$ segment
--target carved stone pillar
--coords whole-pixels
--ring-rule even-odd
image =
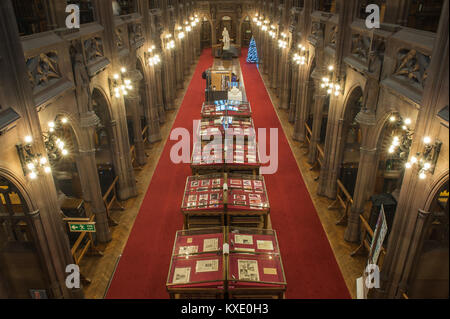
[[[289,105],[289,120],[290,124],[295,122],[297,107],[296,109],[297,93],[299,86],[299,66],[295,63],[292,64],[291,81],[291,85]]]
[[[61,298],[82,297],[78,292],[69,290],[65,285],[65,265],[74,263],[68,244],[68,240],[62,225],[56,190],[53,179],[50,175],[42,175],[32,182],[23,176],[19,177],[27,189],[27,195],[30,201],[30,209],[37,211],[28,215],[30,225],[35,233],[35,243],[41,263],[42,271],[45,275],[53,298]],[[0,52],[0,88],[5,105],[13,105],[21,116],[21,120],[17,122],[17,132],[18,136],[30,135],[34,138],[33,149],[35,153],[45,154],[46,150],[42,138],[42,133],[25,62],[23,49],[19,35],[13,7],[10,0],[0,1]],[[14,173],[21,174],[20,170]]]
[[[325,91],[320,89],[320,83],[319,79],[314,79],[315,85],[315,95],[313,110],[313,124],[311,129],[312,131],[311,141],[309,146],[308,161],[311,164],[315,162],[317,151],[317,145],[320,141],[320,135],[322,123],[323,111],[323,107],[326,97]]]
[[[344,237],[345,240],[351,242],[359,242],[360,238],[360,214],[363,213],[365,204],[367,200],[366,195],[367,194],[366,190],[370,185],[372,175],[376,173],[377,169],[377,148],[372,148],[360,147],[360,157],[357,178],[355,186],[355,190],[353,196],[353,204],[349,213],[347,226]]]
[[[286,110],[288,109],[289,105],[289,82],[290,64],[288,60],[289,50],[290,49],[286,48],[281,50],[281,58],[280,69],[279,74],[280,84],[277,91],[280,98],[280,108]]]
[[[270,84],[270,88],[274,89],[275,91],[277,88],[279,83],[278,80],[278,71],[279,55],[280,55],[278,46],[277,48],[275,45],[273,48],[272,71],[270,78],[271,79]]]
[[[131,90],[125,98],[127,102],[126,105],[130,108],[129,112],[132,116],[134,136],[134,143],[136,155],[136,160],[139,165],[144,165],[146,162],[146,158],[144,146],[144,142],[142,136],[142,130],[140,114],[139,110],[140,106],[140,98],[138,90]],[[143,80],[142,74],[137,70],[132,70],[134,71],[128,72],[128,76],[132,83],[134,83],[136,87],[138,83]]]
[[[335,198],[337,189],[336,181],[337,181],[339,165],[338,164],[340,156],[338,152],[338,145],[341,145],[343,126],[344,128],[344,120],[340,119],[334,122],[332,117],[329,116],[327,127],[327,136],[324,150],[325,156],[319,177],[319,184],[317,192],[319,196],[325,196],[329,198]]]
[[[305,129],[304,124],[308,116],[307,111],[307,95],[309,84],[310,79],[306,79],[301,82],[297,90],[297,95],[295,109],[296,107],[294,128],[293,139],[302,143],[305,139]],[[299,72],[299,73],[304,75],[305,72]],[[304,79],[303,75],[302,78]]]
[[[95,132],[95,128],[99,121],[94,112],[89,112],[84,114],[80,115],[80,127],[82,128],[87,140],[87,145],[81,146],[75,158],[83,193],[83,198],[90,206],[96,217],[96,221],[97,237],[100,242],[107,242],[111,241],[111,235],[108,223],[106,208],[102,198],[102,194],[95,155],[95,150],[93,138]]]
[[[163,86],[162,84],[164,80],[162,76],[162,67],[160,62],[159,64],[153,67],[154,81],[153,89],[155,97],[156,107],[156,108],[158,112],[159,123],[161,124],[165,123],[165,116],[164,97],[167,91],[166,90]],[[165,60],[161,63],[167,63],[169,62]]]
[[[183,39],[179,39],[178,36],[176,42],[175,63],[176,81],[176,85],[177,89],[182,89],[184,85],[184,74],[182,58],[183,46]]]

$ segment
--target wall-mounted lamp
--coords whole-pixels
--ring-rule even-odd
[[[294,56],[293,60],[298,64],[303,65],[307,64],[309,59],[309,52],[306,48],[306,47],[300,44],[298,45],[299,51],[299,53],[295,53]]]
[[[420,179],[425,179],[427,176],[427,174],[434,174],[435,167],[439,156],[442,144],[440,140],[436,139],[433,144],[431,137],[425,136],[423,139],[424,147],[422,152],[418,152],[415,156],[411,156],[411,157],[407,163],[405,163],[405,167],[409,170],[412,166],[416,165],[418,169],[418,175]]]
[[[155,47],[154,45],[148,49],[147,52],[144,52],[144,56],[147,66],[153,66],[159,64],[161,61],[159,56],[155,51]]]
[[[332,65],[327,66],[328,75],[322,78],[321,87],[322,88],[326,90],[327,94],[332,95],[338,96],[341,94],[341,90],[342,88],[338,81],[336,82],[332,82],[331,79],[333,78],[334,70],[334,66]]]
[[[60,130],[69,120],[65,117],[57,117],[55,120],[48,123],[48,132],[43,133],[44,144],[46,149],[47,156],[42,154],[33,152],[33,138],[29,135],[24,137],[24,144],[17,144],[16,146],[24,174],[26,176],[33,180],[37,178],[42,173],[48,174],[51,173],[51,166],[69,153],[65,146],[64,141],[59,137],[58,137],[56,132]]]
[[[126,78],[125,77],[127,71],[125,67],[121,67],[120,72],[120,74],[117,73],[113,74],[113,77],[109,79],[110,91],[111,96],[115,96],[116,98],[120,98],[122,95],[125,96],[128,94],[128,91],[133,89],[133,86],[131,84],[131,80],[130,80]]]

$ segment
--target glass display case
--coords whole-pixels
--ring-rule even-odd
[[[187,178],[185,188],[181,209],[184,216],[184,225],[186,229],[195,228],[206,227],[223,226],[225,223],[225,217],[224,190],[225,176],[221,173],[213,174],[195,176],[191,176]]]
[[[249,102],[245,101],[229,100],[217,100],[213,102],[207,102],[203,103],[201,112],[202,118],[213,118],[223,116],[243,117],[248,118],[252,116],[251,106]]]
[[[194,143],[191,161],[191,169],[193,174],[207,174],[213,172],[239,172],[245,174],[251,174],[258,175],[261,165],[258,147],[257,146],[256,138],[248,135],[244,143],[236,143],[232,140],[227,141],[222,138],[216,138],[212,141],[198,141]]]
[[[239,226],[257,228],[267,228],[270,206],[264,179],[262,176],[239,174],[218,173],[214,174],[202,175],[187,177],[181,209],[184,216],[184,224],[186,229],[202,227],[226,226]]]
[[[227,257],[227,296],[231,299],[268,298],[283,298],[287,285],[275,229],[256,229],[228,227],[227,234],[227,241],[230,253]]]
[[[177,231],[174,243],[170,265],[166,285],[167,290],[171,298],[180,299],[190,298],[207,299],[213,298],[222,300],[225,296],[226,264],[226,259],[222,249],[225,238],[225,227],[218,227],[216,228],[209,228]]]
[[[274,230],[230,227],[218,227],[201,229],[181,230],[176,233],[166,286],[170,297],[179,299],[188,298],[228,298],[233,299],[240,298],[244,299],[253,298],[283,298],[287,286],[276,233]]]

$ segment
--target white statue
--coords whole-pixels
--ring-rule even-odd
[[[230,39],[228,31],[225,26],[224,29],[222,33],[223,39],[222,37],[223,44],[224,42],[223,49],[224,50],[229,50],[230,48]]]

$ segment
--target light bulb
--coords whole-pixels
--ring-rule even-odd
[[[120,93],[118,92],[116,92],[115,95],[116,98],[120,98]]]
[[[123,73],[127,72],[126,71],[126,68],[124,67],[123,67],[119,70]]]
[[[334,70],[334,66],[333,65],[329,65],[328,68],[329,71],[333,71]]]
[[[115,74],[114,73],[113,78],[117,80],[119,77],[119,75],[118,74]]]
[[[391,116],[390,118],[390,122],[394,122],[396,119],[396,117],[395,116]]]
[[[338,96],[339,94],[339,92],[337,91],[335,91],[335,96]]]
[[[43,157],[40,158],[40,163],[41,165],[45,165],[47,162],[47,158]]]
[[[28,169],[31,170],[35,169],[35,167],[34,163],[28,163],[27,166]]]
[[[26,135],[28,136],[25,136],[24,141],[27,143],[31,143],[33,140],[31,136],[30,135]]]
[[[406,125],[410,125],[411,123],[411,119],[410,118],[406,118],[404,121],[404,122]]]
[[[32,172],[28,175],[30,179],[36,179],[37,175],[35,172]]]
[[[426,174],[423,172],[422,171],[419,175],[420,180],[421,179],[425,179],[426,178]]]
[[[413,156],[411,158],[411,163],[413,163],[413,164],[417,162],[417,158]]]
[[[408,163],[405,163],[405,167],[408,169],[411,168],[412,164],[410,162],[406,162]]]
[[[330,89],[328,89],[327,92],[329,94],[331,94],[332,90]]]
[[[427,144],[431,143],[431,138],[427,136],[426,137],[425,136],[423,140],[425,144]]]
[[[55,127],[55,123],[53,122],[49,122],[48,125],[50,128],[54,128]]]
[[[54,132],[54,128],[51,127],[49,130],[49,132]]]
[[[388,151],[388,152],[392,154],[394,151],[394,150],[393,146],[391,146]]]
[[[126,80],[124,81],[126,85],[128,85],[132,82],[128,79],[124,79]]]
[[[49,173],[51,172],[51,168],[49,166],[45,166],[44,168],[44,172],[48,174]]]
[[[407,130],[407,128],[404,124],[402,127],[403,130]]]
[[[431,164],[428,162],[424,163],[423,169],[424,168],[426,170],[430,169],[431,168]]]
[[[62,150],[62,155],[66,156],[68,153],[69,152],[65,149]]]
[[[61,120],[62,123],[65,124],[69,121],[68,120],[66,117],[63,117]]]

